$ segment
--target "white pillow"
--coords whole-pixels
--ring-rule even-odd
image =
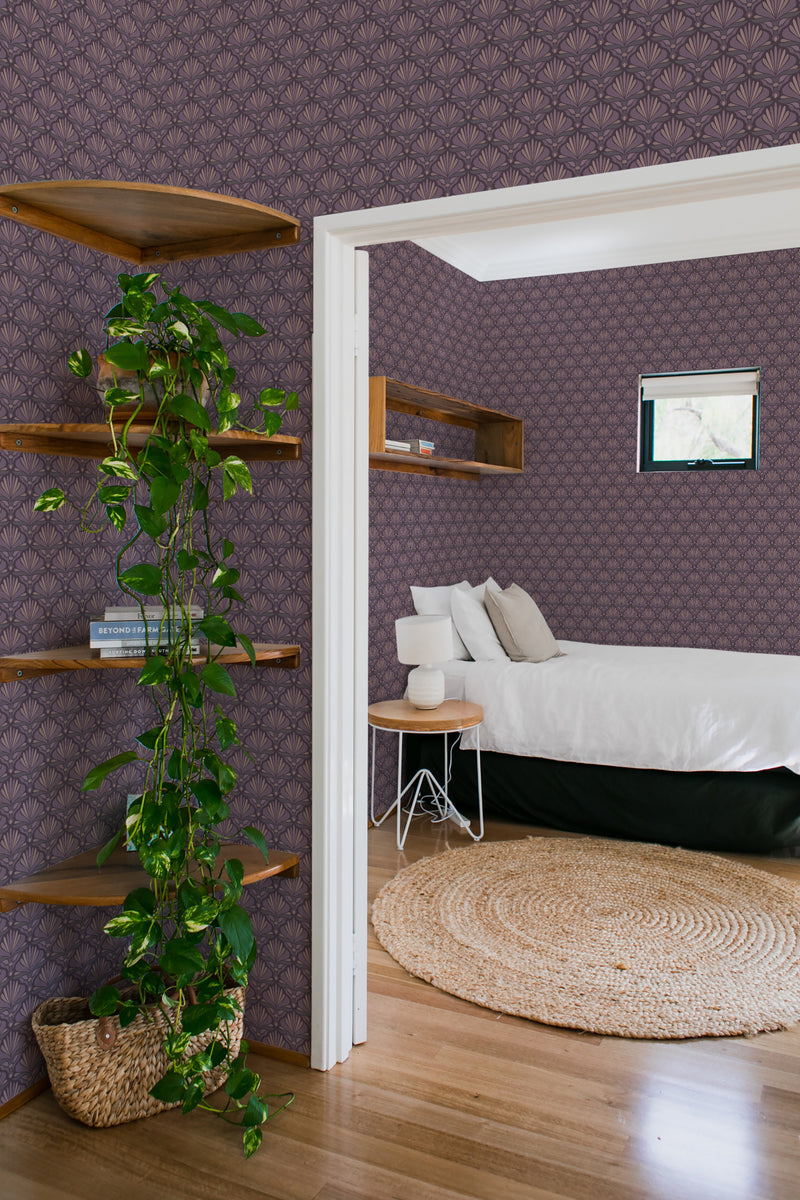
[[[477,661],[500,661],[509,659],[495,631],[485,606],[483,598],[485,588],[500,590],[495,581],[491,577],[474,589],[465,583],[456,585],[451,594],[451,612],[453,623],[471,655]]]
[[[416,613],[420,615],[442,615],[451,616],[451,596],[455,587],[471,587],[466,580],[457,585],[430,587],[411,586],[410,589]],[[469,660],[470,656],[469,652],[453,624],[453,647],[452,660]]]

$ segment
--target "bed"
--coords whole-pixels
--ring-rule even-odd
[[[486,815],[567,830],[661,842],[693,848],[763,853],[800,844],[800,657],[687,648],[608,646],[559,640],[563,655],[543,662],[455,661],[444,664],[448,695],[481,703],[486,714],[480,733]],[[475,753],[453,754],[452,795],[458,807],[468,809],[475,796]],[[421,738],[410,751],[418,762],[442,751]],[[462,750],[475,749],[475,731],[464,731]]]

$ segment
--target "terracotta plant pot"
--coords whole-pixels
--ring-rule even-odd
[[[130,386],[131,390],[139,391],[139,384],[136,372],[132,370],[127,370],[114,366],[108,362],[104,354],[98,354],[96,358],[97,366],[96,388],[102,399],[107,390],[114,387],[126,388]],[[158,407],[161,397],[151,384],[146,383],[142,385],[143,404],[147,408]],[[210,391],[206,377],[204,375],[201,392],[197,398],[202,405],[206,406],[210,395]],[[178,357],[172,354],[170,360],[173,366]]]

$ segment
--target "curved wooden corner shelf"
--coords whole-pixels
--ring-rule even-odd
[[[290,245],[300,240],[300,222],[287,214],[250,201],[194,189],[146,183],[100,180],[57,180],[10,184],[0,187],[0,215],[29,226],[118,257],[139,266]]]
[[[96,861],[99,848],[85,852],[33,874],[0,887],[0,912],[9,912],[26,903],[79,906],[107,906],[121,904],[127,895],[136,888],[149,886],[150,878],[142,868],[137,853],[119,849],[114,851],[102,867],[98,867]],[[270,850],[268,863],[253,845],[224,844],[217,860],[217,872],[221,871],[224,860],[238,858],[244,868],[244,884],[251,884],[266,878],[282,875],[295,878],[299,872],[298,855],[289,852]]]
[[[0,449],[20,453],[49,454],[101,459],[107,456],[113,447],[106,423],[68,423],[64,424],[32,423],[11,424],[0,424]],[[233,452],[246,461],[279,461],[296,460],[302,458],[302,445],[299,438],[280,434],[266,435],[233,430],[221,434],[212,432],[209,436],[209,444],[220,453]],[[128,434],[128,444],[133,450],[143,445],[151,429],[150,422],[133,423]]]
[[[127,658],[100,658],[100,651],[84,645],[29,652],[0,657],[0,682],[6,682],[39,677],[55,673],[78,670],[143,668],[145,657]],[[291,644],[276,644],[256,643],[254,647],[257,665],[278,668],[297,669],[300,664],[300,646]],[[250,660],[245,649],[225,649],[214,659],[222,665],[249,664]],[[207,660],[205,656],[197,656],[193,662],[200,664]]]

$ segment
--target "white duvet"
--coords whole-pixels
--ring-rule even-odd
[[[800,657],[687,648],[611,646],[559,641],[565,655],[539,664],[510,662],[452,662],[445,665],[448,694],[481,704],[485,715],[480,731],[481,749],[574,762],[681,771],[757,771],[784,766],[800,774]],[[463,733],[462,747],[475,749],[475,729]]]

